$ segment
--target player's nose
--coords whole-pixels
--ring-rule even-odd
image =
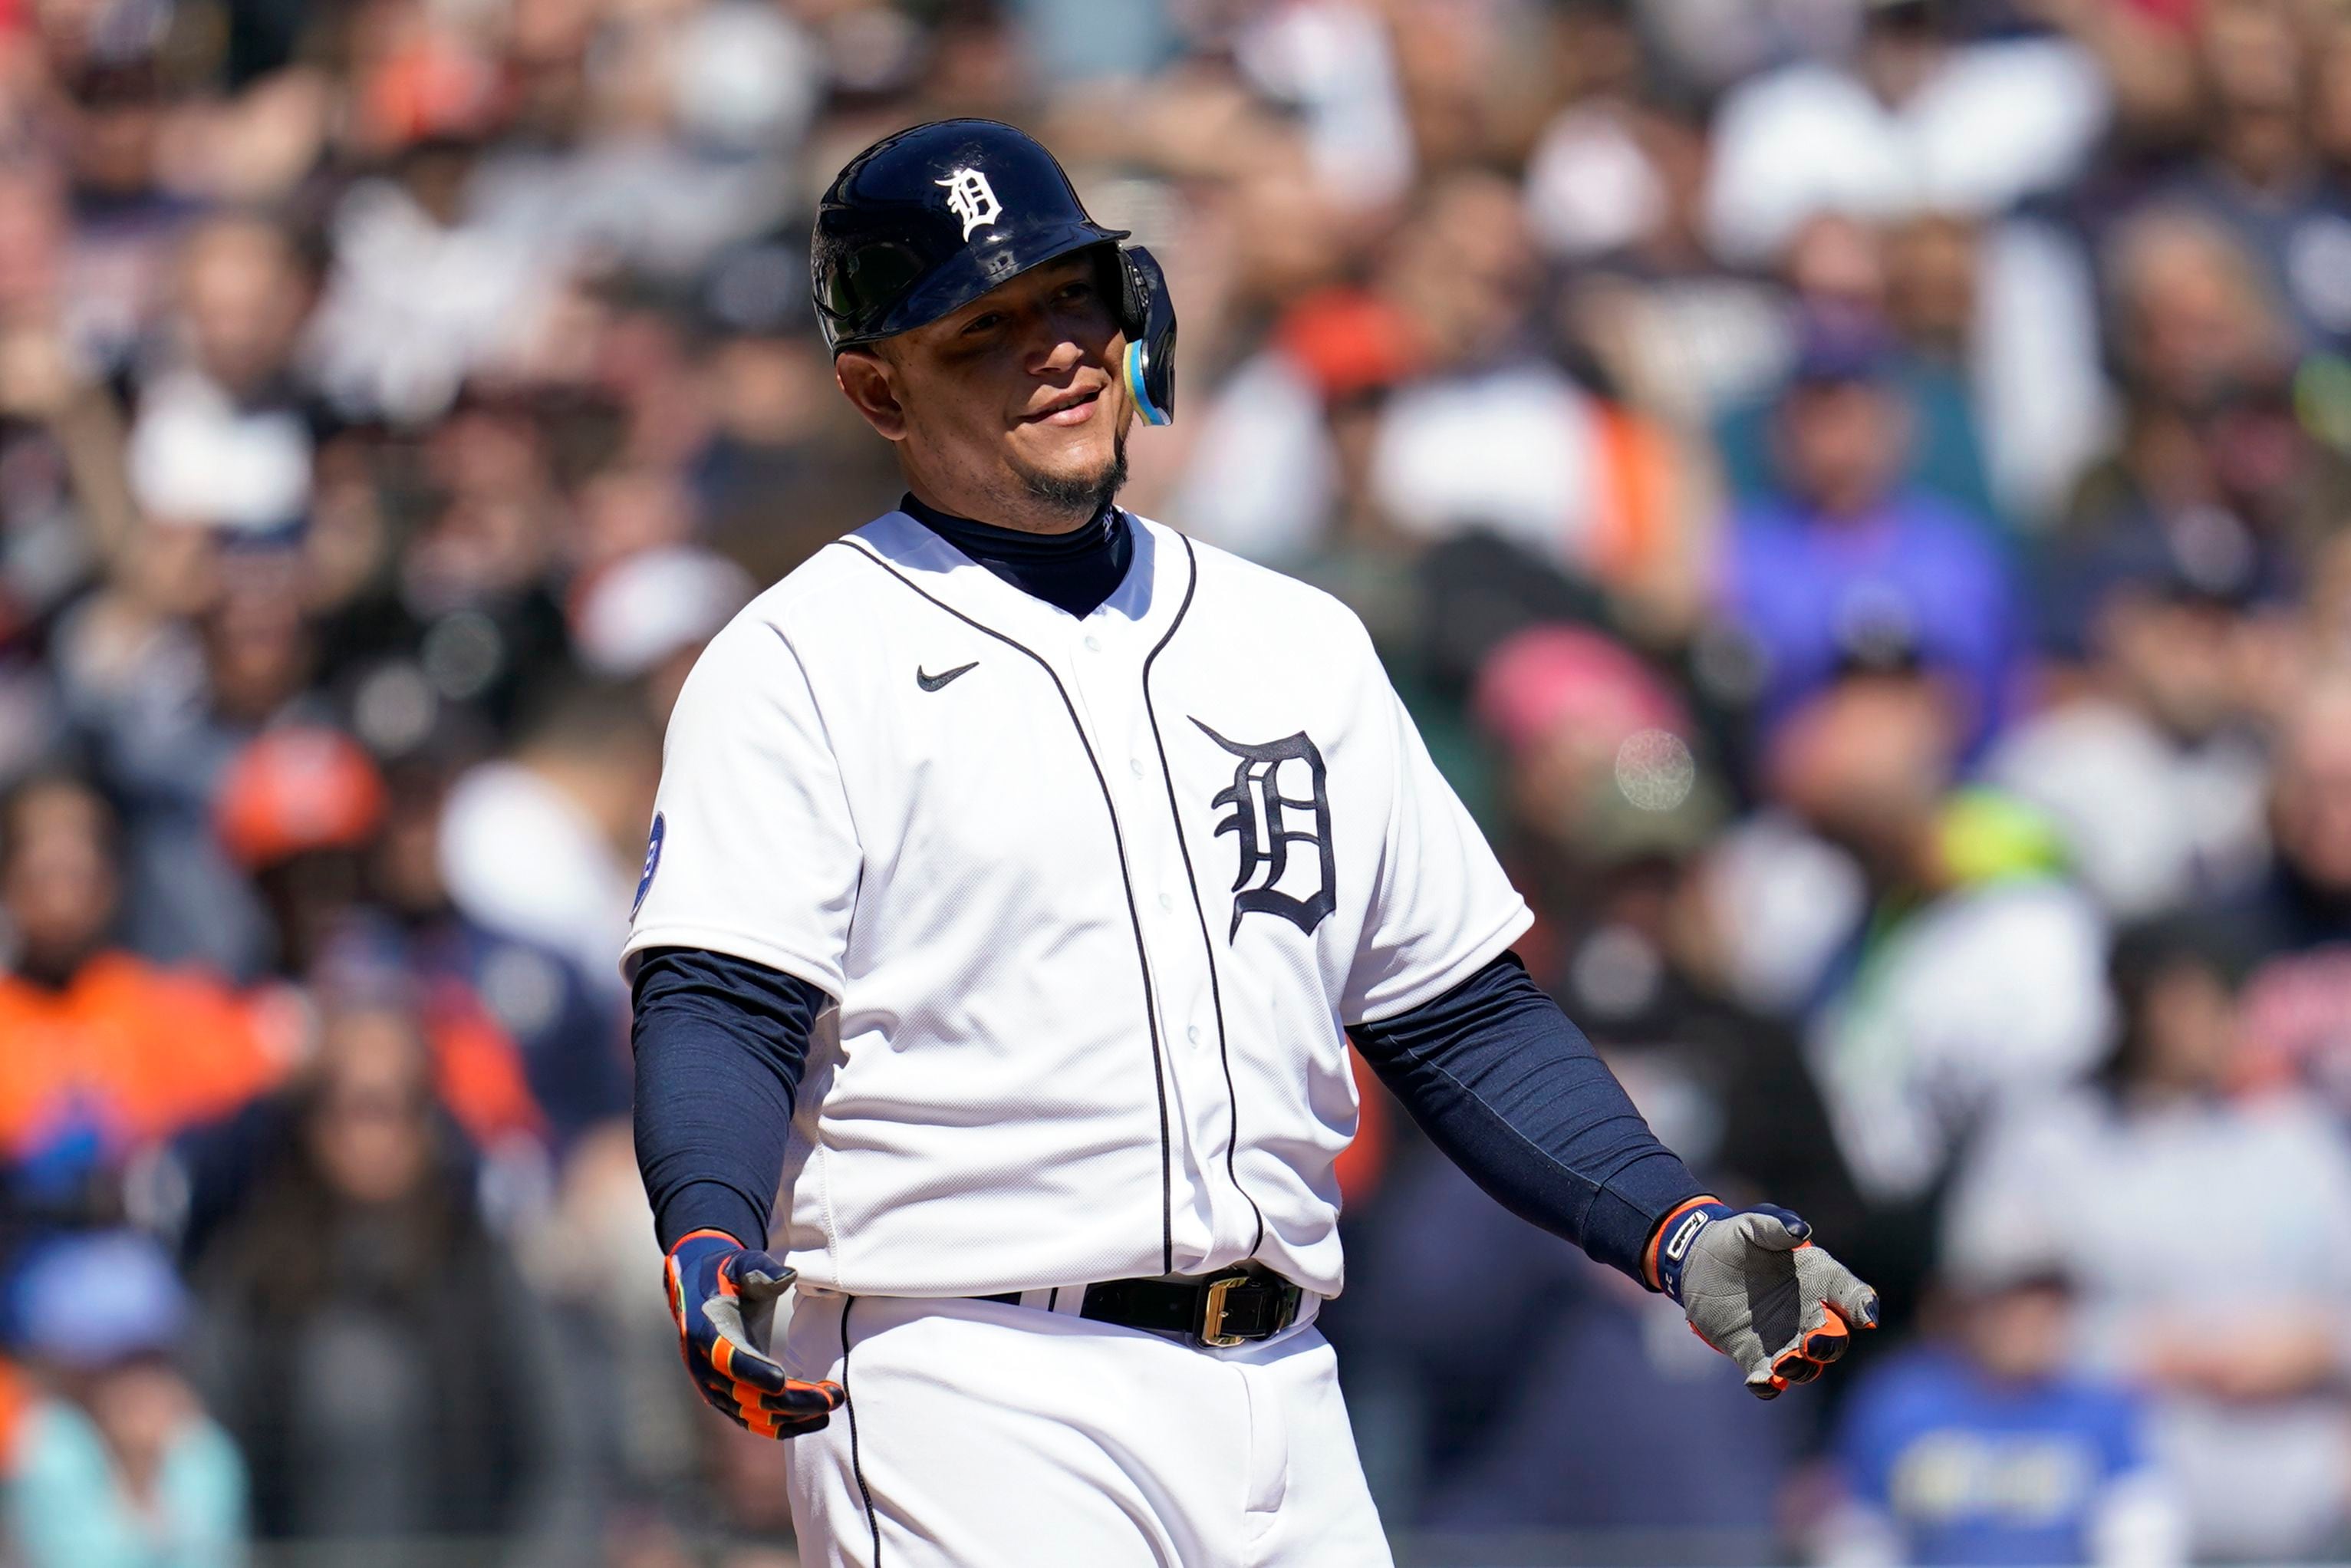
[[[1055,379],[1065,375],[1085,362],[1086,351],[1082,343],[1066,329],[1066,325],[1045,314],[1034,324],[1029,347],[1028,364],[1031,373],[1042,379]]]

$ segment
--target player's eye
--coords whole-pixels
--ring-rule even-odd
[[[1087,280],[1077,280],[1064,286],[1059,292],[1059,298],[1064,302],[1076,302],[1092,297],[1094,292],[1094,286]]]
[[[985,312],[967,322],[959,336],[975,336],[993,329],[1001,324],[1004,319],[999,312]]]

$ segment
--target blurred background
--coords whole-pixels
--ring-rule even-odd
[[[896,497],[893,466],[834,392],[805,298],[810,200],[873,137],[949,112],[1012,119],[1060,151],[1100,218],[1131,227],[1166,262],[1184,322],[1180,421],[1134,440],[1134,507],[1332,590],[1363,615],[1436,752],[1541,915],[1520,950],[1676,1146],[1726,1196],[1790,1204],[1886,1292],[1890,1320],[1825,1385],[1758,1405],[1664,1304],[1503,1214],[1424,1145],[1373,1083],[1347,1170],[1350,1290],[1329,1312],[1366,1466],[1407,1563],[1836,1564],[2341,1560],[2351,1513],[2351,5],[2283,0],[0,0],[0,1531],[10,1568],[783,1567],[793,1562],[778,1448],[705,1411],[679,1372],[629,1138],[626,996],[614,971],[672,696],[702,643],[758,589]]]

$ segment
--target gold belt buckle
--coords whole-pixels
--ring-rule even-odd
[[[1249,1276],[1244,1273],[1217,1280],[1209,1285],[1201,1323],[1200,1341],[1205,1345],[1222,1347],[1235,1346],[1247,1343],[1243,1337],[1222,1333],[1226,1297],[1235,1288],[1249,1281]]]

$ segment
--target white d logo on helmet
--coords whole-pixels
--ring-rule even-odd
[[[947,204],[963,224],[962,236],[967,242],[976,227],[994,225],[1002,210],[984,173],[975,169],[956,169],[950,177],[934,183],[948,191]]]

